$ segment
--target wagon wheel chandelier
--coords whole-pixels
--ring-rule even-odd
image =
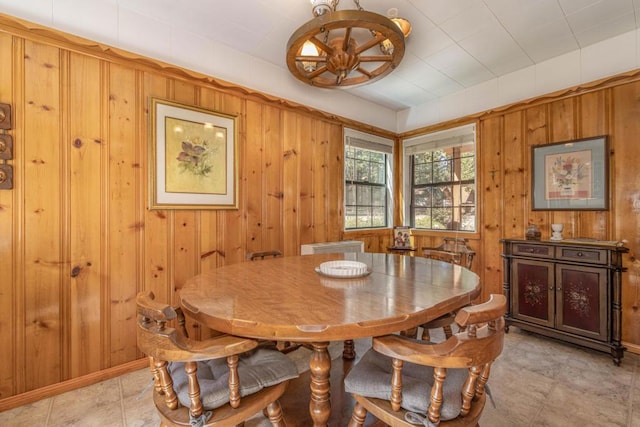
[[[411,31],[411,25],[406,19],[398,18],[396,9],[389,9],[389,18],[363,9],[358,0],[354,0],[358,10],[336,10],[339,0],[311,0],[314,18],[297,29],[288,40],[286,59],[289,70],[299,80],[313,86],[328,88],[352,86],[370,83],[388,74],[398,66],[404,55],[405,49],[405,39]]]

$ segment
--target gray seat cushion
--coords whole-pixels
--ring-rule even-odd
[[[369,397],[390,400],[391,392],[392,362],[390,358],[370,349],[352,369],[345,379],[345,388],[347,392]],[[402,408],[409,411],[425,414],[429,405],[431,388],[434,382],[433,373],[433,368],[410,363],[404,362],[402,372]],[[459,415],[461,407],[461,390],[468,373],[468,369],[448,369],[443,390],[443,403],[441,409],[441,420],[447,420],[455,418]]]
[[[298,377],[298,373],[295,363],[287,356],[276,350],[261,348],[244,354],[239,357],[238,371],[240,382],[240,393],[241,397],[252,394],[262,389],[279,383],[283,381]],[[226,358],[197,362],[197,376],[201,390],[201,400],[205,409],[214,409],[229,402],[229,389],[228,385],[229,371]],[[168,368],[174,382],[174,389],[182,405],[189,407],[190,403],[188,393],[188,381],[184,368],[185,362],[171,362]]]

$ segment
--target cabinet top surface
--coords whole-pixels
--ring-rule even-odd
[[[557,241],[549,240],[537,240],[515,239],[501,239],[500,243],[517,243],[537,245],[569,246],[579,246],[583,247],[585,246],[610,250],[614,250],[620,252],[628,252],[629,250],[627,247],[623,246],[623,243],[619,241],[609,241],[590,239],[565,239]]]

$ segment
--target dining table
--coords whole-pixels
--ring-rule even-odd
[[[285,341],[308,344],[312,350],[309,363],[310,371],[310,395],[309,412],[314,426],[326,426],[330,416],[330,381],[331,359],[328,350],[329,343],[378,336],[405,331],[471,304],[481,293],[479,276],[465,267],[427,258],[386,253],[371,253],[363,252],[290,256],[226,265],[197,275],[189,279],[179,291],[179,302],[185,314],[201,324],[219,332],[262,340]],[[335,277],[334,272],[320,267],[331,261],[366,263],[365,271],[345,277]]]

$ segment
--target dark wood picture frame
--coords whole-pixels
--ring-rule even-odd
[[[599,136],[532,147],[531,157],[532,161],[531,187],[532,191],[532,210],[609,210],[609,152],[608,135]]]

